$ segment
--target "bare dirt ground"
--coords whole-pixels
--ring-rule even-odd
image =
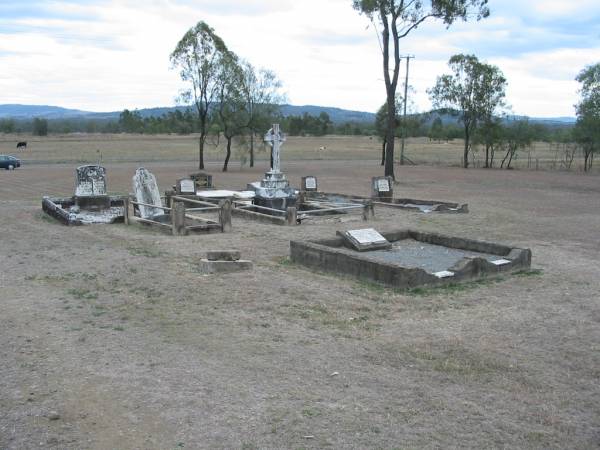
[[[0,449],[364,448],[597,448],[600,444],[600,177],[560,172],[492,171],[418,166],[398,168],[395,196],[469,202],[470,215],[433,215],[377,209],[373,226],[381,230],[411,227],[532,248],[536,272],[454,289],[396,292],[350,279],[312,272],[288,263],[289,240],[332,237],[336,230],[363,227],[362,221],[282,227],[234,219],[234,233],[175,238],[142,227],[121,225],[66,228],[41,213],[41,195],[71,195],[74,164],[39,164],[0,174],[0,222],[2,233],[0,260]],[[284,169],[295,186],[303,175],[314,174],[325,191],[369,194],[369,178],[382,172],[376,161],[284,161]],[[155,172],[162,190],[194,170],[193,163],[151,161],[143,164],[106,162],[111,192],[128,193],[134,169],[141,164]],[[207,249],[237,248],[256,265],[252,271],[238,274],[202,276],[196,265]],[[234,164],[228,174],[219,173],[217,163],[208,165],[218,186],[240,188],[260,178],[266,167],[264,162],[253,170]]]

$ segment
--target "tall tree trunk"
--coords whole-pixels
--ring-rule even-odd
[[[469,167],[469,163],[468,159],[469,151],[470,136],[469,127],[465,125],[465,135],[464,144],[463,161],[463,165],[464,169]]]
[[[381,165],[383,166],[385,165],[386,149],[386,144],[387,144],[385,139],[384,138],[382,145],[382,150]]]
[[[490,145],[488,144],[486,144],[486,149],[485,164],[484,168],[489,168],[489,155]]]
[[[205,134],[203,133],[202,132],[199,138],[199,169],[202,170],[205,168],[204,163],[204,152]]]
[[[231,149],[232,137],[227,137],[227,142],[226,159],[225,157],[224,165],[222,170],[223,172],[227,172],[228,167],[228,163],[231,155]]]
[[[250,136],[250,164],[249,164],[251,168],[254,167],[254,133],[255,132],[251,131]]]

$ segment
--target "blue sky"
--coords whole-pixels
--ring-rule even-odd
[[[97,111],[172,105],[181,86],[177,73],[169,68],[169,54],[186,30],[200,20],[208,22],[234,51],[254,64],[275,70],[282,80],[290,102],[294,104],[315,104],[375,112],[385,97],[382,79],[381,58],[374,26],[351,8],[351,0],[136,0],[2,0],[0,6],[0,103],[48,104]],[[427,22],[402,42],[402,52],[417,56],[411,63],[410,83],[414,88],[413,102],[417,110],[424,111],[430,107],[426,91],[447,68],[446,61],[455,53],[471,53],[500,68],[508,79],[507,99],[513,113],[542,117],[574,115],[578,85],[573,79],[583,67],[600,61],[600,2],[587,0],[572,1],[538,0],[490,0],[491,17],[480,22],[457,23],[448,29],[436,22]]]

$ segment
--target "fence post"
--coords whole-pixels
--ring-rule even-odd
[[[232,232],[232,215],[231,211],[232,205],[231,201],[228,198],[219,202],[220,209],[219,212],[219,220],[221,224],[222,232]]]
[[[128,196],[124,198],[124,221],[125,225],[130,225],[129,215],[130,201],[129,197]]]
[[[286,217],[287,225],[297,225],[297,211],[296,207],[288,207],[286,210]]]
[[[374,218],[374,206],[372,201],[368,200],[364,202],[363,211],[363,221],[367,221]]]
[[[183,202],[172,202],[171,218],[172,220],[172,232],[174,236],[182,236],[186,234],[185,221],[185,206]]]

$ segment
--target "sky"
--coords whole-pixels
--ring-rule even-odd
[[[174,105],[182,84],[177,71],[170,66],[169,56],[185,32],[200,20],[206,21],[234,52],[254,65],[275,71],[282,82],[289,103],[296,105],[316,105],[375,112],[385,100],[381,52],[377,32],[380,28],[354,10],[349,0],[0,0],[0,104],[12,103],[52,105],[98,112]],[[482,61],[498,66],[508,80],[507,101],[513,114],[541,117],[573,116],[578,97],[576,75],[587,65],[600,62],[600,0],[489,0],[491,15],[485,20],[455,23],[449,29],[434,21],[428,21],[401,41],[401,53],[415,56],[410,65],[411,101],[416,112],[428,111],[431,107],[426,90],[435,84],[437,76],[448,72],[447,60],[456,53],[474,54]]]

